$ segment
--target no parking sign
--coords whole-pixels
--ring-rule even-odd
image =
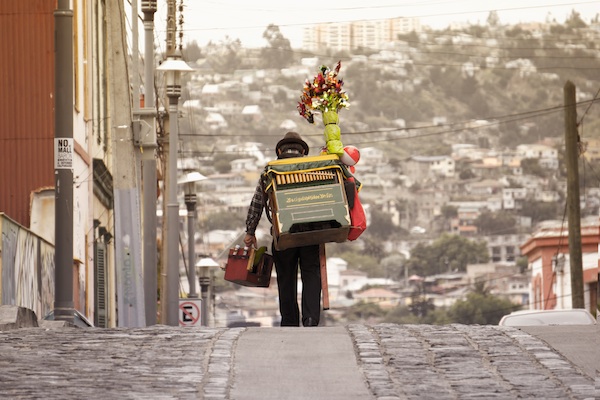
[[[179,299],[179,326],[200,326],[202,299]]]

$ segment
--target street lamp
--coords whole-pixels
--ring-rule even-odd
[[[177,200],[177,172],[178,126],[177,120],[178,112],[178,103],[181,93],[181,74],[194,70],[182,60],[177,52],[167,57],[169,58],[156,69],[165,73],[166,83],[166,93],[169,99],[169,140],[167,186],[167,223],[166,230],[167,254],[165,298],[166,325],[178,326],[179,296],[178,292],[179,280],[179,258],[178,245],[179,231],[178,214],[179,206]]]
[[[195,248],[195,228],[194,230],[196,207],[196,202],[197,198],[196,193],[196,183],[208,179],[198,172],[190,172],[183,178],[178,181],[178,185],[184,185],[185,201],[187,209],[188,233],[188,263],[189,269],[188,273],[189,291],[188,298],[197,298],[198,296],[196,289]]]
[[[210,284],[211,279],[208,273],[209,268],[219,267],[220,265],[210,257],[203,258],[194,266],[200,268],[200,276],[199,280],[200,282],[202,299],[201,306],[201,326],[208,326],[208,291]]]

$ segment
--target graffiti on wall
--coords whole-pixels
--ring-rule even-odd
[[[0,305],[15,305],[28,308],[34,311],[39,320],[52,310],[54,304],[55,276],[54,246],[25,228],[0,213],[0,229],[1,233],[0,250]]]

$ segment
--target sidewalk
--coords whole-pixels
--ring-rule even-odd
[[[242,334],[237,343],[234,366],[235,378],[230,394],[232,399],[240,400],[269,399],[277,400],[286,399],[324,399],[355,400],[371,398],[361,371],[357,364],[352,341],[346,329],[341,327],[305,328],[252,328]]]

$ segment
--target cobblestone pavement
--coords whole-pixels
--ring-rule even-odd
[[[15,399],[228,399],[235,378],[235,349],[238,338],[244,334],[245,328],[186,328],[154,326],[137,329],[24,328],[0,332],[0,398]],[[404,399],[521,399],[595,399],[594,381],[542,341],[517,329],[494,326],[449,325],[445,326],[380,324],[372,326],[357,324],[345,327],[354,345],[358,368],[362,372],[373,399],[383,400]],[[327,335],[326,327],[298,329],[313,329],[315,335]],[[299,367],[290,360],[290,371]],[[287,381],[270,384],[286,385]],[[287,329],[282,334],[294,334]]]
[[[593,379],[583,373],[540,340],[515,328],[492,326],[476,326],[454,325],[439,326],[419,325],[350,325],[348,329],[354,340],[358,361],[362,368],[371,391],[377,399],[515,399],[519,398],[540,399],[594,399],[596,395]]]

